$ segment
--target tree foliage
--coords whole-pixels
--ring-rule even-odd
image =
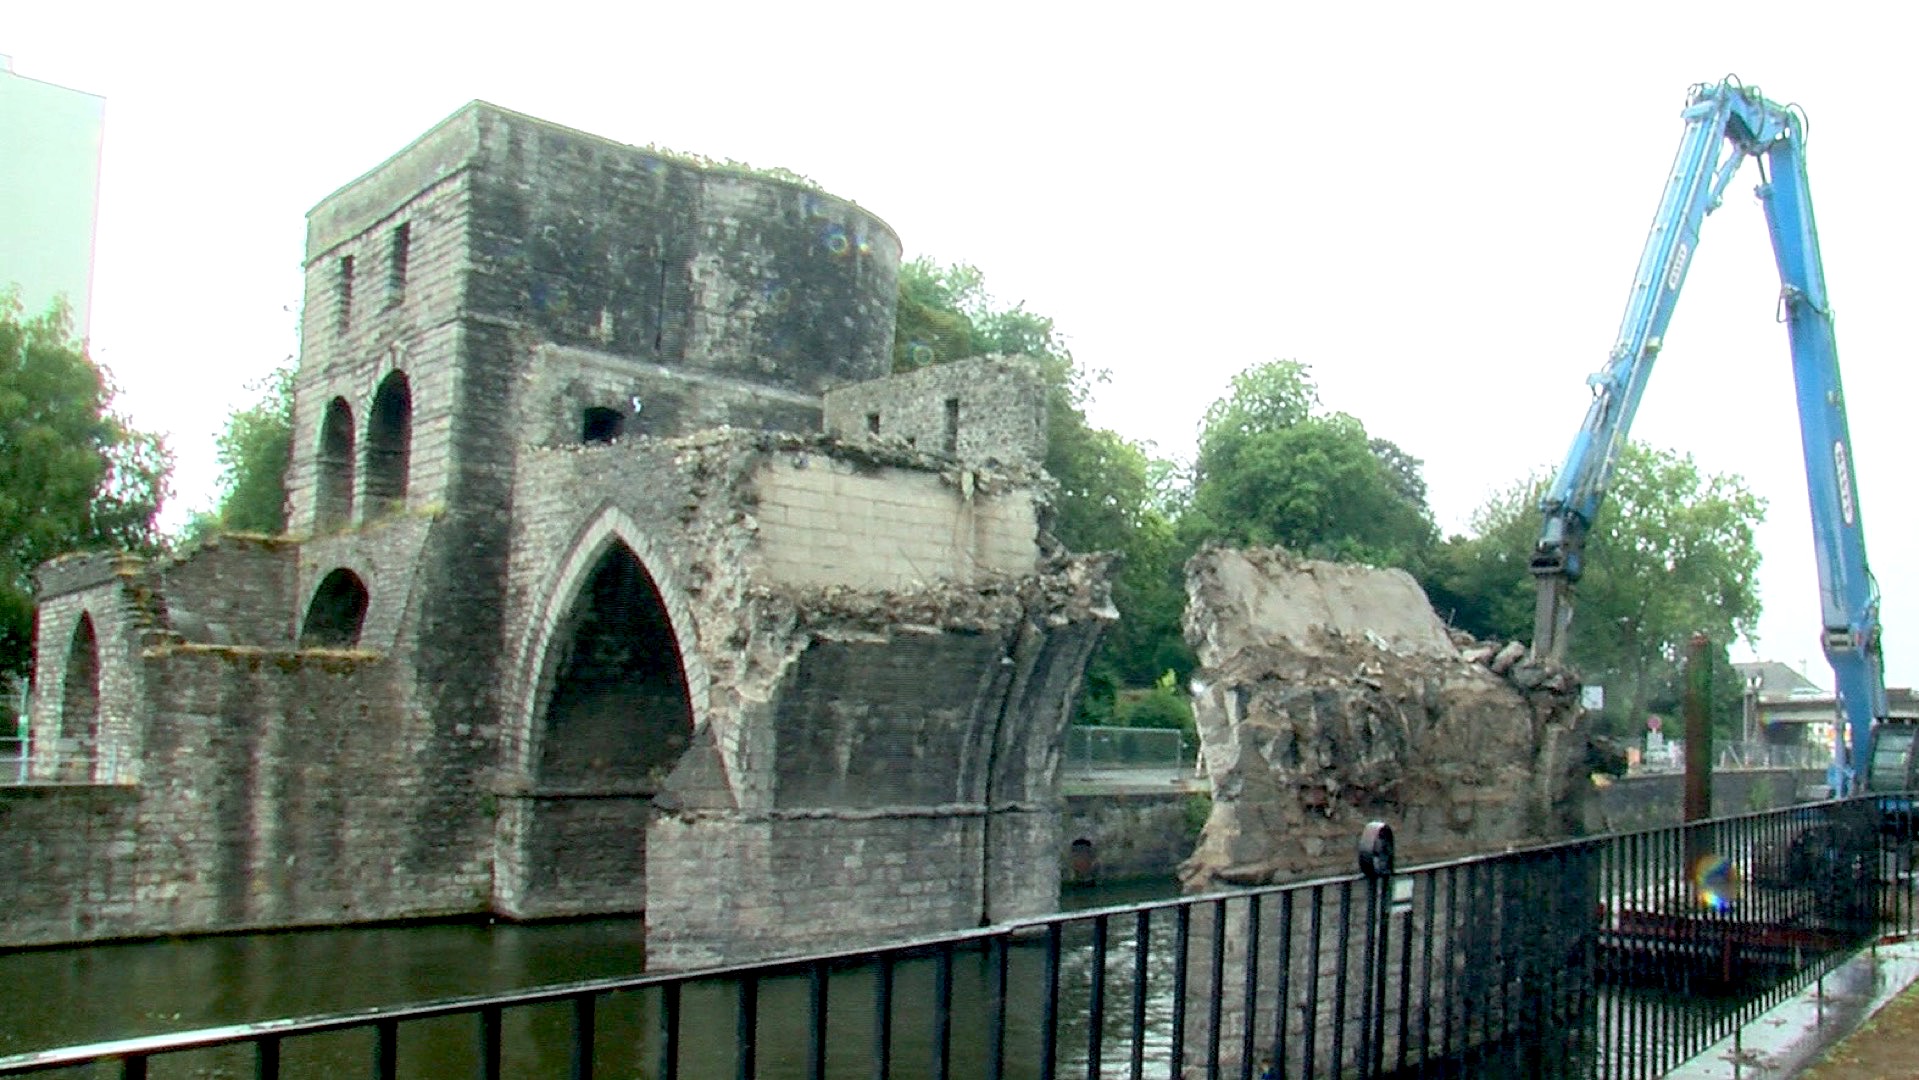
[[[992,354],[1028,356],[1040,360],[1077,405],[1083,405],[1086,386],[1051,318],[1028,311],[1022,302],[1002,308],[986,289],[982,272],[967,264],[941,265],[923,257],[905,263],[900,269],[893,362],[895,371],[906,371],[968,357]]]
[[[1081,719],[1110,721],[1120,687],[1150,687],[1170,669],[1183,681],[1194,663],[1178,629],[1185,594],[1180,574],[1186,552],[1172,525],[1174,468],[1151,457],[1147,447],[1089,423],[1083,409],[1093,377],[1076,364],[1051,319],[1019,305],[1001,306],[988,292],[978,269],[964,264],[945,266],[923,258],[902,265],[894,353],[896,371],[985,354],[1025,355],[1039,360],[1048,380],[1048,449],[1045,466],[1060,486],[1051,527],[1058,539],[1072,551],[1117,551],[1123,557],[1113,593],[1122,620],[1107,635],[1089,669]]]
[[[1569,657],[1588,679],[1607,685],[1607,715],[1618,730],[1637,729],[1647,711],[1675,711],[1683,685],[1679,669],[1691,634],[1703,631],[1721,652],[1720,670],[1725,671],[1723,651],[1735,638],[1752,642],[1760,613],[1756,527],[1764,520],[1765,504],[1738,476],[1702,473],[1690,456],[1631,443],[1625,449],[1585,548],[1585,573],[1576,585]],[[1538,506],[1545,479],[1536,476],[1499,494],[1476,514],[1473,537],[1453,537],[1434,555],[1425,578],[1437,609],[1463,628],[1485,637],[1530,639],[1535,588],[1528,566],[1541,521]]]
[[[195,514],[185,530],[185,540],[199,539],[216,532],[245,532],[277,535],[285,530],[285,483],[291,448],[294,367],[289,359],[253,386],[260,396],[250,405],[230,412],[225,430],[216,439],[216,455],[222,469],[216,503],[212,511]]]
[[[1283,546],[1313,556],[1403,566],[1415,566],[1433,542],[1434,531],[1418,460],[1387,440],[1369,437],[1362,424],[1349,414],[1324,412],[1306,366],[1283,359],[1247,369],[1233,378],[1228,394],[1211,405],[1202,420],[1191,504],[1182,529],[1192,540]]]
[[[171,459],[160,437],[134,430],[113,409],[113,386],[74,338],[68,307],[60,301],[38,316],[25,317],[15,292],[0,293],[0,494],[0,674],[24,674],[31,663],[33,571],[43,561],[68,551],[102,548],[154,549],[159,541],[155,520],[166,494]]]

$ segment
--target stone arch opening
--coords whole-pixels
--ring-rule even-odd
[[[409,380],[403,372],[395,371],[382,380],[369,411],[366,445],[366,494],[369,516],[379,516],[397,512],[405,507],[409,478],[412,407]]]
[[[342,568],[332,571],[323,579],[310,601],[303,623],[299,641],[300,648],[349,648],[357,646],[369,603],[368,591],[359,576],[350,570]]]
[[[603,407],[588,407],[582,413],[582,442],[588,444],[602,444],[614,442],[624,433],[625,417],[619,410]]]
[[[335,397],[328,405],[322,422],[318,458],[316,521],[321,529],[338,528],[351,520],[354,495],[354,424],[351,408],[343,398]]]
[[[56,749],[55,772],[64,780],[83,780],[91,777],[100,742],[100,664],[96,632],[90,614],[82,613],[68,651],[62,690],[62,708],[59,739]]]
[[[535,781],[540,787],[573,789],[609,788],[649,795],[656,791],[691,740],[693,707],[683,660],[660,589],[631,548],[615,540],[597,560],[554,637],[551,689],[547,696],[536,750]]]

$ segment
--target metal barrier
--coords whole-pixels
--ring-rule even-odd
[[[1877,935],[1913,931],[1912,825],[1903,803],[1860,798],[1422,866],[1280,886],[1038,919],[871,949],[694,972],[652,974],[345,1014],[142,1038],[0,1059],[0,1076],[109,1063],[123,1076],[408,1076],[899,1077],[1267,1077],[1422,1076],[1647,1078],[1659,1076],[1803,988]]]
[[[12,738],[0,740],[0,785],[79,785],[120,783],[127,779],[120,775],[121,759],[111,746],[95,747],[79,740],[64,739],[32,740]]]
[[[1829,747],[1806,745],[1777,745],[1760,742],[1727,744],[1715,748],[1713,772],[1758,769],[1800,769],[1824,771],[1830,763],[1832,752]],[[1657,756],[1649,753],[1633,768],[1638,773],[1680,773],[1684,771],[1684,744],[1677,739],[1663,743]]]
[[[1187,763],[1183,732],[1177,729],[1082,725],[1067,727],[1064,755],[1066,775],[1087,775],[1100,773],[1149,770],[1166,771],[1182,771]]]

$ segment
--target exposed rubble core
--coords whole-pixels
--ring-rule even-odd
[[[1411,577],[1402,571],[1306,560],[1277,549],[1230,550],[1205,549],[1187,564],[1186,636],[1198,654],[1196,720],[1215,799],[1199,845],[1180,872],[1187,891],[1287,880],[1352,869],[1354,839],[1368,820],[1386,820],[1396,831],[1402,863],[1568,837],[1581,831],[1588,791],[1588,729],[1574,674],[1559,665],[1530,661],[1522,644],[1485,644],[1446,630]]]

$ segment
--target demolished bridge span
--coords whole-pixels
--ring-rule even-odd
[[[1419,861],[1569,837],[1583,831],[1589,782],[1589,729],[1575,674],[1558,664],[1527,658],[1524,646],[1485,644],[1446,629],[1411,576],[1402,571],[1303,559],[1281,549],[1205,549],[1187,565],[1186,634],[1199,659],[1195,710],[1203,758],[1215,799],[1197,849],[1180,870],[1186,891],[1291,880],[1352,868],[1353,841],[1368,820],[1387,820],[1395,829],[1402,861]]]

